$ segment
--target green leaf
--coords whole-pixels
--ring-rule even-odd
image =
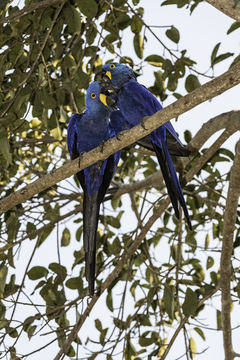
[[[32,336],[33,336],[35,331],[37,327],[36,325],[32,325],[34,326],[29,326],[28,330],[27,331],[28,336],[29,340],[30,340]]]
[[[82,291],[83,287],[83,282],[81,277],[75,277],[68,279],[66,282],[66,286],[71,289],[74,290],[79,289],[77,290]]]
[[[218,63],[234,55],[234,53],[233,53],[227,52],[229,53],[225,53],[220,55],[216,57],[215,57],[214,61],[212,65],[212,67]]]
[[[29,239],[34,239],[37,235],[37,234],[30,236],[29,236],[32,232],[36,231],[36,227],[32,222],[28,222],[26,227],[27,233],[29,237]]]
[[[194,292],[191,288],[187,288],[187,289],[184,302],[182,307],[184,315],[187,316],[194,315],[196,312],[198,305],[198,297],[195,291]]]
[[[8,270],[7,266],[4,265],[0,267],[0,298],[3,298],[4,292],[6,281]]]
[[[14,328],[9,327],[8,330],[8,335],[12,337],[12,338],[16,338],[18,335],[18,333],[16,329]]]
[[[104,343],[108,329],[109,328],[106,328],[102,330],[100,336],[100,340],[99,340],[101,345],[104,345]]]
[[[71,12],[70,17],[70,21],[68,22],[69,30],[71,33],[75,33],[80,34],[81,26],[81,18],[80,14],[74,6],[69,6]]]
[[[240,27],[240,22],[237,22],[237,21],[233,23],[230,27],[227,32],[227,34],[229,34],[234,31]]]
[[[169,286],[167,283],[164,288],[164,291],[163,300],[166,310],[167,313],[170,319],[173,319],[174,315],[174,290],[173,286]]]
[[[71,345],[69,349],[66,354],[67,356],[71,358],[75,357],[75,351],[72,345]]]
[[[210,256],[208,256],[207,261],[206,267],[207,269],[211,268],[214,264],[214,259]]]
[[[98,7],[96,1],[94,0],[77,0],[77,2],[79,6],[82,13],[86,16],[90,18],[92,18],[96,16],[98,11]]]
[[[112,295],[112,291],[109,291],[107,296],[106,301],[107,306],[111,312],[113,312],[113,308]]]
[[[191,74],[186,78],[185,87],[188,93],[192,92],[192,91],[201,86],[201,85],[198,79],[195,75]]]
[[[208,233],[205,238],[205,241],[204,250],[207,250],[209,245],[210,239],[210,237]]]
[[[213,50],[211,56],[211,66],[213,66],[214,61],[216,57],[218,51],[221,44],[221,42],[220,42],[217,44],[216,45]]]
[[[164,58],[158,55],[153,55],[155,54],[151,55],[145,58],[144,61],[146,61],[151,65],[155,66],[156,67],[162,67],[164,60]]]
[[[50,234],[54,228],[54,225],[50,225],[52,226],[47,226],[49,227],[42,229],[44,230],[40,232],[38,239],[38,246],[40,246],[46,239]]]
[[[173,92],[174,91],[176,90],[178,83],[178,78],[176,74],[174,73],[173,73],[169,75],[167,86],[168,90]]]
[[[180,34],[178,30],[178,29],[173,26],[172,26],[170,30],[169,28],[166,32],[166,36],[171,40],[176,43],[178,43],[180,39]]]
[[[4,317],[6,312],[6,308],[4,304],[0,301],[0,316],[1,322],[4,320],[2,320]]]
[[[29,270],[27,274],[30,280],[35,280],[39,279],[43,277],[46,277],[48,274],[48,270],[44,267],[40,266],[36,266],[34,267],[33,267]]]
[[[188,130],[187,129],[184,133],[184,138],[186,142],[186,143],[190,143],[190,142],[192,139],[192,135],[190,131]]]
[[[141,60],[143,56],[143,37],[141,35],[137,34],[134,37],[133,43],[134,41],[134,47],[136,55],[137,55]]]
[[[66,267],[58,263],[52,262],[54,263],[52,263],[48,266],[50,270],[57,274],[57,275],[62,276],[65,278],[67,273]]]
[[[138,17],[140,16],[135,15],[132,17],[131,26],[131,31],[136,34],[140,33],[143,24],[140,18]]]
[[[206,339],[204,333],[201,328],[195,327],[194,329],[203,340],[206,341]]]
[[[15,282],[15,276],[16,278],[15,274],[12,274],[10,280],[10,282],[9,283],[5,285],[4,294],[4,298],[6,298],[11,295],[12,295],[19,289],[19,285],[16,285]]]
[[[101,332],[103,328],[102,329],[102,324],[100,320],[99,319],[95,319],[95,326],[98,331]]]
[[[70,242],[70,238],[71,238],[70,232],[68,228],[65,228],[63,231],[61,241],[61,246],[68,246]]]
[[[0,154],[2,155],[6,162],[6,167],[8,167],[12,162],[12,156],[10,152],[10,148],[9,143],[7,136],[1,136],[0,134]]]
[[[197,351],[197,348],[195,340],[191,337],[190,336],[189,343],[189,350],[191,359],[194,359],[195,356]]]
[[[151,338],[145,336],[149,333],[147,332],[144,333],[144,334],[140,336],[139,341],[139,345],[143,347],[146,347],[152,345],[154,342],[155,344],[155,339],[151,337]]]

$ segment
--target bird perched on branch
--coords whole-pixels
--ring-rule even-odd
[[[95,79],[101,83],[101,92],[106,93],[107,90],[114,91],[116,95],[117,105],[128,127],[131,128],[142,122],[142,119],[146,116],[150,116],[162,109],[161,104],[151,92],[142,85],[138,83],[133,71],[127,66],[123,64],[114,63],[110,63],[103,66],[101,70],[95,75]],[[186,204],[178,178],[174,166],[171,155],[183,156],[187,156],[191,153],[182,145],[170,121],[156,129],[142,140],[147,141],[155,152],[162,172],[173,207],[177,218],[179,218],[179,210],[178,205],[180,204],[184,212],[189,228],[192,229],[190,220]],[[119,129],[119,120],[113,113],[111,117],[111,124],[118,123],[118,131]],[[123,131],[125,124],[121,117],[123,127]],[[143,145],[141,146],[148,147]]]
[[[93,295],[94,291],[96,253],[96,238],[99,215],[99,211],[100,205],[103,200],[117,167],[120,156],[120,150],[114,154],[110,156],[105,160],[94,164],[77,173],[77,177],[83,190],[83,238],[85,255],[86,269],[86,277],[88,281],[90,294]],[[76,114],[72,116],[69,122],[67,132],[67,142],[70,155],[72,160],[80,156],[83,152],[87,152],[101,144],[105,141],[116,135],[109,123],[110,114],[114,107],[114,102],[110,97],[106,98],[104,94],[100,94],[100,86],[98,82],[92,82],[87,90],[85,102],[86,108],[84,113],[80,114]],[[103,101],[100,101],[100,96]],[[107,106],[102,103],[105,102]]]

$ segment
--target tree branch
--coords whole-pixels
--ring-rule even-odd
[[[20,10],[15,12],[7,17],[0,18],[0,25],[4,24],[5,23],[10,22],[13,20],[18,19],[24,16],[29,13],[41,8],[45,8],[46,7],[51,6],[64,1],[65,3],[65,0],[44,0],[46,1],[37,2],[33,3],[28,6],[27,6]]]
[[[222,304],[222,323],[225,358],[227,360],[233,360],[235,355],[233,351],[232,342],[231,315],[230,317],[232,300],[231,299],[231,290],[230,285],[231,281],[232,267],[231,259],[233,248],[233,241],[238,205],[238,201],[240,194],[240,141],[238,144],[237,151],[230,175],[230,179],[223,224],[223,240],[221,258],[220,281],[222,292],[221,302]]]
[[[121,140],[114,138],[108,140],[105,144],[104,149],[98,147],[83,155],[79,167],[79,159],[76,159],[64,165],[51,173],[46,175],[12,194],[0,201],[0,215],[13,207],[25,201],[35,195],[83,169],[98,161],[104,160],[112,154],[121,149],[133,143],[137,140],[147,135],[157,128],[173,118],[175,118],[205,101],[211,99],[236,85],[240,82],[240,62],[239,62],[226,72],[217,78],[212,80],[205,84],[156,113],[152,116],[144,119],[145,130],[141,124],[140,124],[129,130],[123,131],[121,134]]]
[[[240,21],[240,6],[239,2],[234,8],[234,1],[232,0],[205,0],[214,7],[228,16],[232,18],[237,21]]]

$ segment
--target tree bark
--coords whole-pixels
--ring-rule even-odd
[[[234,8],[234,0],[206,0],[207,2],[228,16],[237,21],[240,21],[240,3],[238,3]]]
[[[220,278],[220,282],[222,293],[221,299],[222,309],[222,322],[223,336],[225,356],[225,360],[233,360],[236,355],[233,351],[232,340],[231,313],[231,306],[232,302],[231,297],[231,290],[230,283],[231,285],[232,265],[231,260],[233,248],[233,240],[236,220],[239,196],[240,196],[240,141],[238,144],[237,151],[230,175],[230,179],[225,211],[223,229],[223,240],[221,258]]]

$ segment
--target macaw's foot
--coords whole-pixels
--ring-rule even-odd
[[[104,147],[104,145],[106,141],[104,140],[99,143],[100,151],[102,153],[103,153]]]
[[[124,133],[124,131],[119,131],[121,132],[117,133],[116,137],[118,141],[122,141],[122,137]]]
[[[79,154],[78,165],[80,169],[81,161],[85,152],[81,152],[81,153]]]
[[[143,118],[140,123],[141,126],[144,130],[148,130],[145,125],[145,120],[147,119]]]

